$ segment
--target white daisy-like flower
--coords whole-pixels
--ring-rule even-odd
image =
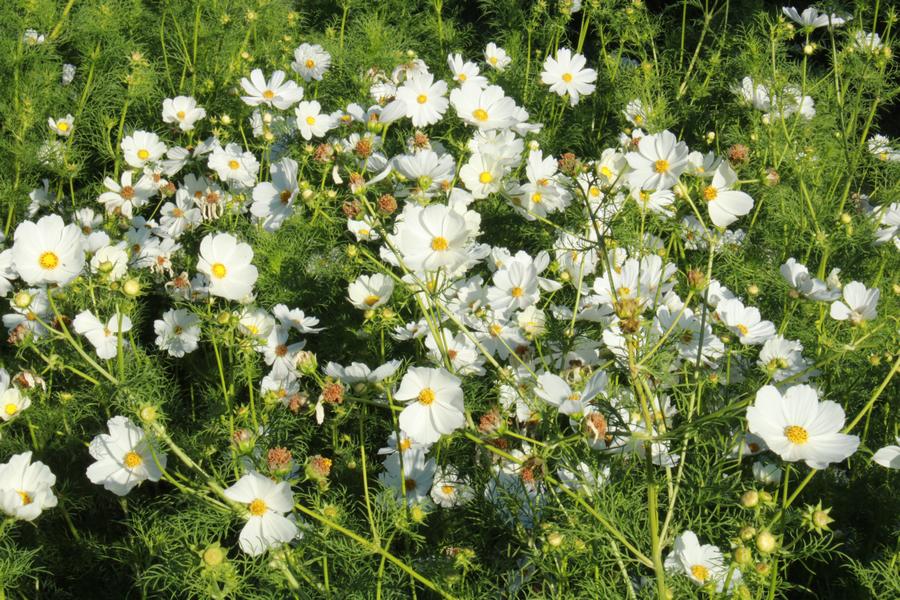
[[[251,263],[254,253],[250,245],[239,241],[230,233],[216,233],[205,236],[201,242],[197,269],[209,278],[209,294],[227,299],[239,301],[249,296],[258,277],[258,269]]]
[[[466,479],[462,477],[454,466],[449,465],[444,467],[438,467],[434,475],[430,495],[435,504],[444,508],[450,508],[464,504],[474,498],[474,491]]]
[[[142,429],[134,424],[126,416],[115,416],[107,421],[109,433],[96,435],[91,442],[89,448],[90,455],[97,461],[89,466],[86,473],[92,483],[102,486],[107,490],[119,496],[125,496],[136,486],[146,480],[155,482],[160,480],[167,461],[167,455],[155,447]]]
[[[123,138],[120,145],[123,152],[126,163],[130,166],[136,169],[143,169],[146,164],[158,161],[166,152],[166,146],[155,133],[138,130],[131,135]]]
[[[853,18],[849,16],[842,18],[835,14],[821,13],[814,7],[808,7],[799,14],[795,7],[791,6],[783,6],[782,13],[791,20],[805,28],[814,29],[824,27],[838,27],[843,25]]]
[[[253,203],[250,208],[251,214],[261,221],[263,228],[267,231],[275,231],[280,228],[284,221],[292,215],[294,211],[293,203],[299,193],[298,180],[298,163],[293,159],[286,157],[270,165],[271,182],[261,182],[254,187],[252,195]]]
[[[446,97],[447,85],[443,80],[434,81],[434,76],[428,72],[407,79],[397,90],[396,99],[404,103],[406,108],[406,116],[410,118],[415,127],[424,127],[438,122],[446,111],[449,103]]]
[[[312,80],[322,80],[324,74],[331,65],[331,55],[318,44],[312,44],[304,43],[295,49],[293,54],[294,60],[291,64],[292,69],[300,75],[304,80],[308,82]]]
[[[765,386],[757,392],[755,403],[747,409],[747,419],[749,431],[762,437],[770,449],[788,462],[804,460],[809,467],[815,469],[825,469],[829,464],[842,461],[854,453],[860,442],[859,437],[841,433],[845,419],[844,411],[839,404],[831,401],[819,402],[815,388],[802,384],[789,387],[783,395],[775,386]]]
[[[48,118],[48,125],[51,131],[61,136],[66,137],[70,136],[72,134],[74,126],[74,117],[70,114],[65,115],[67,116],[58,119]]]
[[[843,301],[835,299],[830,308],[830,315],[833,319],[841,321],[849,320],[852,325],[859,325],[866,321],[877,319],[877,306],[880,296],[880,288],[867,289],[865,285],[857,281],[853,281],[842,287]]]
[[[129,317],[118,313],[113,314],[106,323],[101,322],[91,311],[81,311],[72,322],[72,326],[75,332],[85,336],[94,347],[98,357],[102,359],[111,359],[117,356],[118,350],[119,336],[131,330],[132,323]],[[123,339],[123,346],[127,345],[127,341]]]
[[[645,136],[640,139],[637,150],[626,153],[626,159],[632,171],[628,175],[628,182],[631,187],[637,187],[644,190],[656,190],[670,188],[677,183],[679,176],[686,170],[688,163],[689,149],[683,141],[678,141],[674,134],[666,130],[660,133]]]
[[[177,96],[177,97],[163,99],[162,118],[164,122],[172,124],[177,124],[181,131],[187,132],[193,130],[195,125],[198,120],[203,119],[206,115],[205,109],[197,104],[196,100],[192,97],[186,96]]]
[[[518,122],[517,115],[517,107],[514,100],[506,95],[501,87],[493,85],[483,88],[472,82],[468,82],[450,92],[450,100],[459,118],[469,124],[477,127],[482,130],[506,129],[515,126]]]
[[[567,382],[557,375],[550,373],[542,373],[537,380],[537,385],[534,391],[537,396],[558,409],[560,413],[569,416],[584,414],[589,405],[590,401],[600,394],[605,393],[608,383],[608,378],[604,371],[597,371],[588,381],[582,391],[575,392]]]
[[[70,84],[74,79],[76,71],[76,67],[73,65],[68,63],[64,63],[62,67],[61,78],[61,85],[66,86]]]
[[[439,204],[431,204],[424,208],[409,204],[403,214],[403,219],[397,226],[397,233],[393,236],[393,243],[400,253],[407,267],[415,271],[435,271],[443,268],[451,272],[467,260],[466,246],[469,233],[463,216],[446,206]]]
[[[696,535],[690,531],[684,531],[676,539],[672,551],[665,560],[665,567],[667,571],[685,575],[698,585],[705,585],[714,581],[717,591],[722,592],[728,572],[728,562],[718,547],[708,544],[701,545]],[[742,578],[739,570],[733,569],[731,576],[730,585],[736,584]]]
[[[11,257],[14,268],[21,278],[30,285],[55,284],[62,286],[70,282],[81,273],[85,262],[82,233],[78,226],[73,224],[66,225],[60,216],[54,214],[42,217],[38,222],[24,221],[18,225],[15,231]]]
[[[399,415],[399,428],[410,437],[422,443],[429,444],[437,442],[441,436],[449,434],[465,425],[463,395],[461,380],[442,368],[409,367],[394,395],[397,400],[410,402]]]
[[[421,502],[427,498],[432,487],[436,466],[435,460],[427,458],[423,449],[419,448],[403,453],[402,458],[400,453],[395,453],[388,456],[384,462],[385,471],[379,475],[379,480],[382,485],[393,491],[397,500],[411,505]]]
[[[124,277],[127,272],[129,258],[125,248],[125,242],[121,242],[115,245],[107,245],[97,251],[91,259],[90,264],[92,273],[99,273],[109,281],[117,281]]]
[[[391,277],[378,273],[371,275],[361,275],[354,281],[350,283],[348,290],[349,299],[353,306],[361,310],[370,310],[386,304],[389,300],[394,288],[394,283]]]
[[[314,100],[300,102],[295,109],[296,121],[296,125],[301,136],[306,140],[324,137],[326,133],[336,125],[334,118],[328,114],[322,113],[320,103]]]
[[[594,91],[597,74],[593,69],[585,68],[586,60],[584,56],[573,52],[567,48],[560,48],[555,57],[549,56],[545,59],[541,76],[541,82],[551,87],[550,91],[564,97],[568,95],[571,107],[577,105],[581,96],[588,95]]]
[[[127,170],[122,172],[120,183],[109,177],[104,178],[104,185],[108,191],[101,193],[97,201],[104,205],[106,212],[113,215],[121,215],[130,219],[134,217],[135,213],[147,204],[150,198],[157,194],[157,190],[147,178],[142,178],[135,184],[133,180],[134,172]]]
[[[294,521],[284,515],[293,509],[293,495],[289,484],[284,481],[276,482],[252,470],[241,477],[235,484],[224,490],[224,495],[234,502],[245,506],[247,511],[246,517],[247,521],[240,533],[239,544],[242,551],[252,556],[257,556],[278,545],[289,542],[298,536],[299,531]]]
[[[31,401],[27,395],[21,393],[17,387],[9,385],[9,377],[5,369],[0,368],[0,418],[4,421],[9,421],[15,418],[23,411],[30,407]]]
[[[51,488],[56,482],[56,477],[45,464],[39,461],[31,463],[32,451],[12,455],[8,462],[0,464],[0,510],[11,518],[26,521],[33,521],[46,509],[57,506],[57,499]]]
[[[200,320],[196,315],[185,309],[170,309],[162,314],[162,318],[154,321],[154,331],[156,335],[155,343],[161,350],[165,350],[170,356],[180,357],[197,349],[201,333]]]
[[[251,73],[249,78],[242,78],[240,82],[241,86],[247,95],[241,97],[244,103],[250,106],[257,106],[261,105],[272,106],[283,111],[303,99],[303,90],[293,80],[286,80],[286,75],[284,71],[278,70],[274,71],[268,82],[260,69],[254,69]]]
[[[739,336],[740,343],[746,345],[757,345],[763,343],[775,335],[776,331],[774,326],[771,322],[762,320],[758,309],[754,307],[746,307],[738,298],[720,301],[716,308],[716,314],[726,326],[735,334]]]
[[[498,46],[493,42],[491,42],[486,45],[484,52],[484,57],[486,64],[498,71],[502,71],[511,63],[511,59],[503,48]]]
[[[721,228],[728,227],[740,217],[748,214],[755,204],[753,200],[747,193],[731,189],[738,180],[736,172],[724,161],[717,168],[709,185],[704,188],[702,194],[707,206],[710,218],[714,225]]]
[[[224,148],[217,144],[213,149],[208,160],[208,167],[215,172],[222,181],[248,188],[255,184],[259,167],[259,162],[251,151],[244,151],[242,147],[235,143],[229,143]]]
[[[447,60],[448,66],[455,80],[461,85],[470,82],[482,88],[488,86],[488,81],[486,77],[482,76],[476,64],[472,62],[466,62],[459,53],[454,54],[448,54]]]

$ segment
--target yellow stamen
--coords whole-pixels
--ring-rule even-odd
[[[799,445],[805,445],[808,441],[809,435],[806,429],[797,425],[792,425],[785,427],[784,434],[791,443]]]
[[[479,109],[474,110],[472,114],[475,119],[482,122],[487,121],[489,117],[487,111],[481,108],[477,108]]]
[[[431,246],[432,250],[437,251],[445,251],[449,248],[449,244],[446,238],[439,236],[432,239]]]
[[[664,159],[660,159],[655,162],[654,166],[656,173],[664,173],[668,171],[670,167],[669,162]]]
[[[125,456],[123,460],[124,465],[129,469],[133,469],[142,464],[143,460],[141,456],[137,453],[133,451],[129,451]]]
[[[42,269],[48,270],[52,270],[58,267],[60,261],[58,256],[53,252],[48,251],[41,254],[38,261]]]
[[[225,277],[227,273],[227,268],[221,263],[214,263],[211,267],[211,274],[216,278],[220,279]]]
[[[249,511],[252,516],[261,516],[265,514],[267,510],[267,506],[264,500],[257,498],[252,501],[249,505]]]
[[[417,398],[420,403],[427,406],[433,403],[435,399],[435,395],[434,391],[430,388],[425,388],[418,394]]]

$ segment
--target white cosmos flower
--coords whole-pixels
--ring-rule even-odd
[[[208,160],[208,167],[215,172],[222,181],[235,184],[244,187],[251,187],[256,183],[257,173],[259,169],[259,163],[252,152],[244,151],[242,147],[235,143],[229,143],[224,148],[217,144],[213,149]]]
[[[193,130],[196,122],[206,116],[206,112],[204,108],[197,105],[196,101],[193,97],[185,96],[177,96],[177,97],[163,99],[162,118],[164,122],[172,124],[177,124],[181,131],[187,132]]]
[[[696,535],[690,531],[684,531],[676,538],[672,551],[665,560],[665,567],[667,571],[684,574],[698,585],[703,585],[714,581],[717,591],[722,592],[729,568],[728,563],[719,548],[709,544],[701,545]],[[740,570],[734,569],[731,575],[730,586],[741,580]]]
[[[8,375],[4,369],[0,368],[0,420],[9,421],[17,417],[23,411],[30,407],[31,401],[29,397],[23,394],[14,386],[8,386],[9,380]]]
[[[119,333],[123,334],[131,330],[132,323],[129,317],[118,313],[113,314],[106,323],[101,322],[91,311],[82,311],[72,320],[72,325],[75,332],[85,336],[94,347],[98,357],[104,359],[113,359],[118,353]],[[123,347],[127,345],[127,340],[123,339]]]
[[[775,386],[765,386],[757,392],[755,403],[747,409],[748,430],[762,437],[770,449],[788,462],[804,460],[810,468],[825,469],[830,463],[842,461],[854,453],[860,442],[859,437],[840,433],[844,425],[845,415],[840,405],[831,401],[819,402],[817,393],[811,386],[801,384],[789,387],[783,395]]]
[[[394,281],[388,276],[379,273],[371,275],[361,275],[354,281],[350,283],[348,290],[349,299],[353,306],[361,310],[370,310],[386,304],[389,300],[394,288]]]
[[[645,136],[640,139],[637,150],[626,153],[626,159],[632,171],[628,175],[628,182],[631,187],[638,187],[644,190],[657,190],[673,187],[688,165],[689,149],[683,141],[678,141],[674,134],[666,130],[660,133]]]
[[[394,238],[395,245],[407,266],[414,271],[435,271],[442,268],[452,271],[467,260],[466,247],[468,233],[464,216],[444,205],[432,203],[424,208],[409,204],[403,215],[403,219],[397,226],[397,232]]]
[[[461,476],[455,466],[449,465],[444,467],[438,467],[434,475],[430,495],[435,504],[444,508],[450,508],[464,504],[474,498],[474,491],[465,477]]]
[[[391,360],[384,364],[373,370],[364,363],[356,362],[352,362],[349,366],[345,367],[334,362],[327,362],[324,373],[344,383],[352,385],[358,383],[375,383],[383,380],[391,376],[396,372],[400,365],[400,360]]]
[[[714,225],[721,228],[727,227],[740,217],[748,214],[755,204],[753,200],[747,193],[730,189],[737,181],[737,175],[727,163],[723,162],[717,168],[709,185],[705,187],[702,194],[707,206],[710,218]]]
[[[834,301],[842,295],[840,289],[834,288],[827,283],[810,275],[806,266],[797,262],[792,256],[780,268],[780,272],[782,276],[788,283],[792,287],[808,298],[817,301]]]
[[[241,477],[235,484],[224,490],[224,495],[232,501],[246,506],[247,512],[247,521],[239,535],[240,549],[251,556],[257,556],[278,545],[289,542],[298,536],[299,531],[295,523],[283,515],[293,510],[293,495],[289,484],[284,481],[276,482],[252,470]]]
[[[103,204],[107,214],[122,215],[130,219],[134,216],[135,211],[140,209],[147,204],[148,200],[156,194],[157,190],[147,178],[142,178],[135,184],[133,180],[134,175],[133,171],[125,170],[121,176],[120,183],[109,177],[104,178],[104,186],[109,190],[99,195],[98,202]]]
[[[410,402],[399,415],[399,428],[410,437],[421,443],[429,444],[437,442],[442,435],[449,434],[465,425],[463,394],[460,380],[442,368],[409,367],[394,395],[397,400]]]
[[[31,463],[32,451],[12,455],[8,462],[0,464],[0,509],[11,518],[26,521],[31,521],[38,517],[42,511],[57,506],[57,499],[51,488],[56,482],[56,477],[45,464],[39,461]]]
[[[605,372],[597,371],[588,381],[582,391],[574,391],[567,382],[557,375],[550,373],[542,373],[537,380],[538,385],[534,388],[535,394],[549,404],[556,407],[560,413],[570,416],[577,415],[584,413],[591,400],[599,394],[604,393],[608,384],[608,378]]]
[[[854,325],[859,325],[864,322],[877,319],[877,305],[880,295],[880,288],[867,289],[865,285],[855,280],[842,287],[843,301],[835,299],[830,308],[830,316],[834,319],[841,321],[848,320]]]
[[[417,75],[406,80],[398,89],[395,97],[406,105],[406,116],[410,118],[415,127],[422,127],[436,123],[441,119],[448,106],[448,101],[446,97],[447,85],[443,80],[434,81],[434,76],[429,73]]]
[[[491,85],[483,89],[475,83],[468,82],[450,92],[450,100],[459,118],[469,124],[477,127],[482,130],[505,129],[512,127],[517,124],[516,111],[517,107],[514,100],[506,95],[503,89],[499,86]]]
[[[335,120],[329,115],[321,112],[321,104],[314,100],[300,102],[295,109],[296,121],[297,128],[301,135],[306,140],[310,140],[314,137],[319,138],[324,137],[326,133],[336,125]]]
[[[889,445],[877,450],[872,458],[873,462],[890,469],[900,469],[900,445]],[[900,444],[900,436],[898,436],[895,441]]]
[[[585,68],[586,60],[584,56],[573,52],[567,48],[562,48],[558,50],[555,58],[548,56],[545,60],[543,66],[544,70],[541,74],[541,82],[551,87],[550,91],[554,92],[563,97],[568,95],[571,107],[577,105],[582,95],[589,95],[596,89],[593,83],[597,77],[596,70]]]
[[[470,82],[482,88],[488,86],[488,81],[486,77],[480,75],[479,69],[475,63],[465,61],[459,53],[454,54],[448,54],[447,62],[454,79],[461,85]]]
[[[90,455],[97,461],[89,466],[86,473],[91,482],[98,485],[103,485],[105,489],[119,496],[125,496],[136,486],[146,480],[157,481],[163,476],[160,467],[165,468],[167,459],[166,454],[155,448],[142,428],[135,425],[126,416],[115,416],[107,422],[109,433],[96,435],[91,442],[89,448]]]
[[[83,238],[80,228],[73,224],[66,225],[60,216],[54,214],[42,217],[38,222],[24,221],[18,225],[15,231],[11,257],[13,266],[21,278],[30,285],[55,284],[62,286],[70,282],[81,273],[84,266]]]
[[[156,162],[164,155],[167,149],[166,146],[155,133],[140,130],[134,131],[132,135],[124,137],[121,142],[121,147],[127,164],[137,169],[142,169],[149,162]]]
[[[319,44],[312,44],[304,43],[295,49],[293,54],[294,60],[291,64],[292,69],[300,75],[305,81],[316,80],[322,80],[324,74],[331,65],[331,56]]]
[[[250,208],[251,214],[262,222],[263,228],[267,231],[275,231],[294,213],[293,202],[299,193],[298,180],[298,165],[295,160],[286,157],[270,165],[271,182],[262,182],[256,185],[253,190],[253,203]]]
[[[70,136],[73,130],[74,118],[71,114],[67,114],[65,117],[58,119],[48,118],[48,125],[51,131],[61,136],[66,137]]]
[[[824,27],[837,27],[841,26],[853,18],[849,16],[845,18],[840,17],[835,14],[821,13],[814,7],[808,7],[799,14],[795,7],[791,6],[783,6],[782,13],[787,17],[803,27],[812,29]]]
[[[758,309],[754,307],[747,307],[737,298],[720,301],[716,308],[717,315],[728,328],[739,337],[741,344],[748,345],[754,345],[761,344],[775,335],[776,331],[774,326],[771,322],[762,320]]]
[[[284,110],[289,108],[303,98],[303,90],[292,80],[285,81],[286,75],[284,71],[278,70],[274,71],[268,82],[260,69],[254,69],[251,73],[249,78],[242,78],[240,83],[247,96],[240,96],[246,105],[253,106],[265,105]]]
[[[503,48],[498,46],[493,42],[489,42],[486,47],[484,53],[485,62],[495,70],[502,71],[511,63],[511,59]]]
[[[460,170],[459,177],[474,199],[482,199],[500,191],[503,183],[503,179],[508,170],[506,161],[492,154],[474,153]]]
[[[403,453],[401,462],[401,453],[390,454],[384,461],[385,471],[379,475],[379,480],[382,485],[393,491],[398,501],[406,501],[410,506],[427,498],[432,485],[436,467],[435,459],[426,459],[425,450],[420,447]]]
[[[200,320],[197,316],[185,309],[171,309],[162,314],[162,318],[154,321],[154,329],[156,336],[155,342],[158,347],[174,357],[180,357],[197,349],[201,332],[199,324]]]
[[[216,233],[205,236],[201,242],[199,259],[197,269],[210,279],[209,294],[231,300],[241,300],[250,295],[258,276],[257,268],[251,263],[254,254],[250,245],[239,241],[229,233]]]

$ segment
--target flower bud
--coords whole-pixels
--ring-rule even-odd
[[[734,561],[738,564],[743,566],[751,563],[753,558],[751,550],[745,546],[740,546],[733,552]]]
[[[26,308],[31,304],[33,297],[29,292],[25,290],[21,290],[14,295],[13,302],[16,308],[22,309]]]
[[[217,567],[224,563],[227,559],[227,551],[220,546],[219,543],[214,543],[205,549],[202,554],[202,558],[204,566],[211,568]]]
[[[756,542],[756,546],[759,551],[766,554],[772,553],[777,549],[778,543],[774,535],[768,531],[762,531],[757,535]]]
[[[140,409],[139,414],[140,419],[144,422],[149,424],[153,423],[157,420],[158,416],[158,411],[156,407],[152,405],[146,405]]]
[[[554,548],[558,548],[564,540],[564,536],[560,533],[556,531],[547,534],[547,541],[550,546]]]
[[[742,494],[740,502],[744,508],[752,508],[757,506],[759,502],[759,493],[755,490],[748,490]]]
[[[747,526],[742,527],[739,533],[740,538],[745,541],[748,541],[754,538],[757,533],[755,528],[751,526],[747,525]]]
[[[141,285],[138,279],[131,278],[125,281],[122,288],[123,293],[130,297],[134,298],[141,295]]]

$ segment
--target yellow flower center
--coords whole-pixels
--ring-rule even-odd
[[[48,251],[41,254],[38,261],[41,268],[48,270],[52,270],[58,267],[60,261],[58,256],[53,252]]]
[[[61,121],[57,123],[57,129],[63,132],[68,131],[69,127],[70,127],[68,123],[64,121]]]
[[[249,511],[252,516],[261,516],[265,514],[267,510],[267,506],[264,500],[256,497],[249,505]]]
[[[225,277],[227,273],[227,268],[221,263],[214,263],[211,268],[211,272],[214,277],[220,279]]]
[[[18,405],[11,403],[7,403],[4,408],[4,412],[5,412],[7,416],[14,416],[18,411]]]
[[[497,337],[501,334],[503,330],[502,325],[495,323],[490,326],[489,331],[492,336]]]
[[[603,166],[600,170],[601,174],[608,179],[612,179],[614,178],[613,173],[609,167],[607,166]]]
[[[240,166],[240,164],[237,160],[231,159],[228,163],[229,168],[233,170],[237,170]]]
[[[493,177],[491,173],[487,171],[483,171],[479,176],[479,182],[483,184],[489,184],[493,181]]]
[[[567,83],[571,82],[573,78],[572,74],[570,73],[564,73],[562,76],[562,80]]]
[[[437,251],[445,251],[449,248],[449,244],[446,238],[439,236],[432,239],[431,246],[432,250]]]
[[[180,120],[180,121],[185,119],[186,115],[187,114],[183,111],[178,111],[176,114],[177,119]]]
[[[497,57],[493,56],[488,59],[491,65],[496,65],[498,61]]]
[[[412,442],[410,438],[406,438],[402,440],[401,440],[399,445],[400,451],[404,451],[408,450],[411,446]]]
[[[791,443],[799,445],[807,444],[809,435],[806,429],[797,425],[790,425],[784,428],[784,434]]]
[[[631,292],[630,288],[626,286],[622,286],[618,288],[617,289],[617,295],[620,296],[628,296],[632,293]]]
[[[523,295],[524,291],[521,287],[516,286],[510,292],[512,297],[517,298],[521,297]]]
[[[380,299],[380,297],[376,295],[369,295],[364,299],[364,303],[368,306],[371,307],[375,305]]]
[[[739,323],[736,327],[741,334],[746,336],[748,332],[748,328],[744,325]]]
[[[418,394],[417,398],[420,403],[427,406],[433,403],[435,399],[435,395],[434,391],[430,388],[425,388]]]
[[[446,495],[450,495],[454,490],[453,486],[447,485],[446,484],[441,486],[441,491]]]
[[[140,160],[146,160],[149,158],[150,154],[148,150],[144,149],[140,149],[137,151],[137,155]]]
[[[133,469],[142,464],[143,460],[141,456],[137,453],[133,451],[129,451],[125,456],[123,460],[124,465],[128,468]]]
[[[601,192],[599,188],[595,186],[591,186],[589,190],[589,192],[590,196],[595,197],[595,198],[599,196]]]
[[[457,78],[460,82],[464,82],[467,80],[467,76],[463,73],[460,73],[457,77]]]
[[[423,94],[421,94],[417,96],[417,103],[421,104],[425,104],[428,100],[427,95]]]
[[[310,69],[314,68],[315,64],[315,61],[312,59],[307,59],[305,63],[305,66],[309,69]]]
[[[641,125],[642,124],[644,120],[643,116],[638,114],[639,115],[634,115],[633,119],[634,121],[637,125]]]
[[[481,108],[477,108],[479,109],[474,110],[472,114],[475,119],[482,122],[487,121],[489,117],[487,111]]]
[[[26,492],[21,490],[16,490],[21,499],[23,506],[27,506],[33,502],[33,498]]]
[[[712,186],[709,186],[704,189],[703,194],[705,200],[709,202],[714,200],[718,197],[718,192],[716,188]]]
[[[533,193],[531,197],[531,201],[536,204],[538,204],[542,202],[542,195],[539,193]]]
[[[668,171],[670,166],[668,161],[664,159],[660,159],[655,162],[654,168],[657,173],[664,173]]]
[[[699,564],[691,566],[691,573],[694,578],[702,583],[706,581],[709,577],[709,570],[704,566]]]
[[[263,97],[267,99],[272,99],[275,95],[273,91],[268,89],[261,93]]]
[[[307,116],[305,120],[308,125],[314,125],[316,121],[315,117],[311,116]]]

